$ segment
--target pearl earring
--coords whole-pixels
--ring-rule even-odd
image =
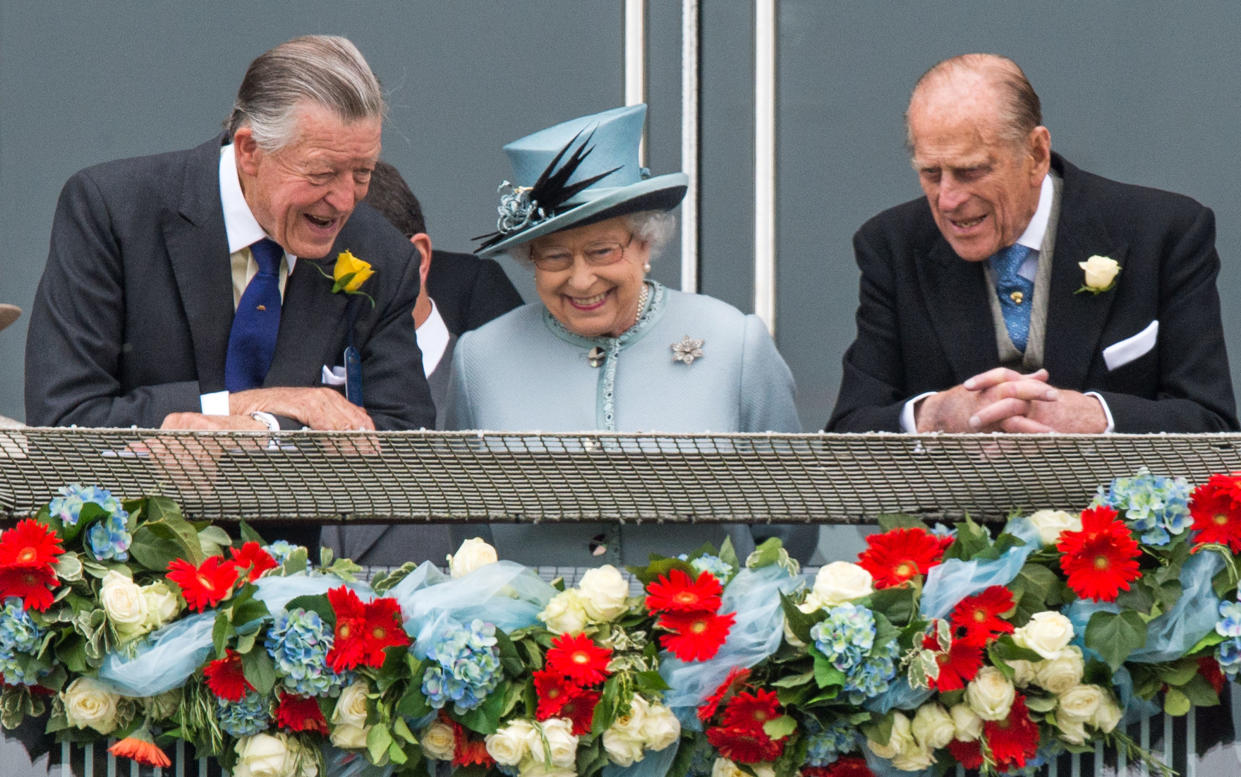
[[[643,268],[644,272],[649,273],[651,269],[651,266],[649,262],[646,262],[643,266]]]

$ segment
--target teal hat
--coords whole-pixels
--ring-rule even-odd
[[[647,106],[640,103],[566,121],[509,143],[503,147],[512,165],[514,182],[504,181],[500,187],[501,198],[496,232],[474,238],[482,241],[476,252],[481,256],[493,255],[546,234],[642,210],[672,210],[685,196],[689,178],[681,172],[651,178],[648,170],[639,166],[638,153]]]

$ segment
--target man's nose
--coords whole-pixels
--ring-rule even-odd
[[[351,212],[359,198],[357,194],[355,184],[346,177],[341,177],[333,183],[324,200],[334,209],[341,212]]]
[[[951,177],[945,176],[941,182],[937,197],[937,205],[940,211],[953,211],[969,198],[969,193],[966,187]]]

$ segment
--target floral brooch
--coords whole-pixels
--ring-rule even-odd
[[[692,338],[686,334],[679,342],[673,343],[670,347],[673,353],[673,361],[680,362],[690,366],[697,359],[703,357],[703,347],[706,341],[701,338]]]

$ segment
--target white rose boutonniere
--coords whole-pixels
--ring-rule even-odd
[[[1121,267],[1113,258],[1093,254],[1087,261],[1078,263],[1084,272],[1083,284],[1076,293],[1088,292],[1096,295],[1111,290],[1114,286]]]

